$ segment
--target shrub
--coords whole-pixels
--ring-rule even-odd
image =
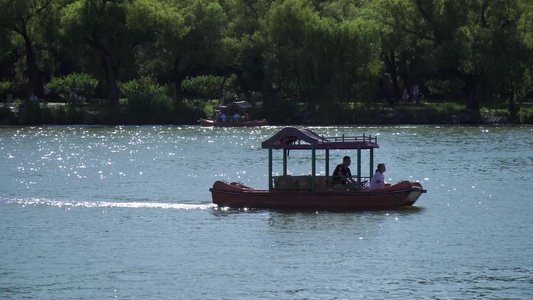
[[[66,77],[54,78],[51,81],[47,86],[49,90],[58,94],[62,99],[66,100],[70,100],[72,92],[76,93],[77,96],[81,96],[90,99],[94,92],[98,83],[98,81],[87,74],[78,74],[74,73],[67,76]]]
[[[520,123],[531,124],[533,124],[533,108],[526,108],[522,107],[519,112],[518,114]]]
[[[202,107],[197,106],[193,104],[184,102],[174,107],[174,113],[172,119],[172,124],[196,124],[199,118],[205,118],[205,113]]]
[[[9,107],[5,106],[0,106],[0,123],[7,123],[12,121],[15,117],[14,113],[13,113]]]
[[[3,81],[5,82],[0,82],[0,95],[2,95],[8,91],[9,90],[11,86],[11,82]]]
[[[199,97],[204,99],[208,99],[219,98],[221,92],[220,88],[223,82],[223,77],[217,76],[200,76],[187,79],[182,82],[182,89],[188,93],[192,93]]]
[[[465,111],[466,111],[466,109],[465,105],[453,102],[446,102],[436,106],[437,111],[438,111],[448,116],[450,115],[459,114]]]
[[[128,97],[127,106],[130,117],[129,122],[137,124],[158,123],[171,123],[173,118],[172,109],[173,107],[172,98],[167,95],[166,88],[159,85],[157,83],[154,79],[147,77],[130,81],[120,85],[121,92]]]
[[[121,93],[124,97],[128,98],[133,95],[146,94],[166,94],[165,88],[159,85],[155,79],[150,77],[142,77],[142,78],[129,81],[125,83],[118,83],[118,87]]]
[[[128,110],[131,115],[133,123],[138,123],[142,124],[151,123],[168,123],[171,118],[172,106],[172,99],[164,94],[156,93],[138,93],[128,96]]]
[[[429,80],[425,83],[429,90],[433,98],[450,99],[455,97],[461,90],[465,84],[463,81],[458,79],[442,80],[432,79],[434,80]]]

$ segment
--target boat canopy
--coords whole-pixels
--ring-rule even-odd
[[[315,149],[370,149],[379,148],[377,141],[377,137],[365,136],[347,136],[343,135],[338,137],[328,137],[320,136],[308,129],[300,129],[293,127],[285,127],[269,139],[263,142],[262,143],[262,149],[302,149],[306,150]]]
[[[215,109],[221,110],[225,109],[230,110],[244,110],[251,109],[252,107],[252,105],[245,101],[236,101],[238,102],[233,102],[229,104],[225,105],[216,106]]]

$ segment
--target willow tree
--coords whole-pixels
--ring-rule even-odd
[[[65,7],[61,12],[61,27],[63,36],[69,41],[73,57],[82,58],[77,62],[90,68],[94,62],[90,61],[91,55],[95,54],[105,81],[109,105],[116,106],[119,102],[119,93],[117,84],[122,66],[134,61],[133,57],[134,49],[140,42],[138,36],[128,28],[126,21],[128,8],[132,1],[120,0],[78,0]]]
[[[29,103],[29,97],[33,94],[43,97],[43,72],[39,65],[40,60],[39,55],[38,45],[41,45],[41,50],[44,42],[42,33],[44,25],[48,23],[48,19],[52,13],[53,5],[60,1],[54,0],[0,0],[0,26],[9,33],[12,34],[11,42],[14,48],[23,54],[25,69],[23,73],[28,82],[26,102]]]
[[[516,96],[520,86],[526,86],[526,66],[530,65],[531,49],[525,42],[528,12],[533,4],[532,1],[481,0],[378,0],[375,5],[376,13],[381,16],[380,20],[384,25],[382,58],[393,81],[401,78],[407,86],[408,80],[428,84],[437,81],[456,84],[450,85],[455,95],[467,95],[468,105],[472,112],[474,122],[480,115],[480,104],[484,102],[497,101],[512,101]]]
[[[182,102],[182,91],[181,86],[184,79],[188,76],[193,76],[209,74],[222,64],[224,53],[222,42],[226,21],[226,15],[217,0],[172,0],[166,1],[144,0],[135,2],[133,7],[139,13],[130,15],[128,19],[128,25],[132,28],[149,36],[152,43],[143,43],[138,51],[138,62],[144,73],[151,73],[156,72],[162,76],[167,75],[174,82],[177,102]]]
[[[531,86],[531,79],[530,74],[533,53],[524,37],[528,34],[522,26],[530,18],[533,5],[532,2],[496,0],[474,2],[469,11],[467,24],[459,31],[458,38],[463,46],[464,52],[461,63],[461,70],[466,74],[474,79],[476,100],[475,104],[482,102],[500,102],[505,101],[509,103],[509,111],[512,118],[516,119],[515,99],[526,92],[525,87]]]
[[[225,75],[227,76],[229,72],[235,73],[242,92],[250,98],[249,90],[261,91],[264,99],[270,98],[273,93],[273,86],[271,81],[265,76],[264,67],[265,60],[263,54],[266,50],[268,45],[265,40],[259,36],[260,27],[260,22],[264,17],[269,9],[272,1],[268,0],[224,0],[223,6],[228,19],[228,23],[224,39],[224,43],[228,52],[228,67],[229,71]],[[268,100],[263,103],[268,106],[269,102]]]
[[[365,100],[368,90],[373,88],[368,84],[376,76],[379,69],[379,63],[373,50],[379,43],[373,24],[355,16],[348,18],[336,18],[325,15],[321,16],[311,1],[303,0],[287,0],[273,3],[262,23],[262,31],[270,46],[265,55],[266,59],[265,70],[286,97],[293,99],[305,99],[313,112],[318,106],[322,111],[321,115],[333,115],[332,109],[336,103]]]

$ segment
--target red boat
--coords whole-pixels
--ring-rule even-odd
[[[268,121],[264,119],[260,120],[249,120],[243,119],[244,115],[247,111],[252,109],[252,105],[244,101],[238,101],[225,105],[221,105],[213,107],[213,118],[206,118],[208,119],[200,118],[198,121],[201,126],[212,127],[253,127],[264,126],[268,125]],[[241,113],[241,118],[234,120],[232,116],[227,116],[225,123],[220,118],[223,112],[228,113],[232,111],[237,111]]]
[[[367,136],[349,137],[326,137],[320,136],[307,129],[299,129],[290,127],[283,129],[272,137],[262,143],[262,149],[269,149],[269,189],[254,189],[236,182],[228,183],[221,181],[216,181],[211,189],[213,202],[220,207],[247,208],[311,209],[328,210],[352,210],[394,208],[405,206],[412,206],[422,194],[426,192],[418,182],[403,181],[393,185],[387,185],[383,188],[371,190],[363,184],[371,179],[373,168],[373,155],[374,149],[379,148],[376,137]],[[333,176],[316,176],[316,150],[324,150],[326,157],[326,174],[329,174],[329,153],[330,149],[357,150],[357,174],[356,179],[357,187],[349,189],[332,189],[329,184]],[[287,175],[287,159],[289,150],[311,150],[312,158],[312,175],[298,176]],[[283,176],[272,176],[273,150],[283,150]],[[361,150],[370,150],[370,174],[367,178],[361,175]]]
[[[264,126],[268,125],[268,124],[267,120],[255,120],[251,121],[233,122],[222,122],[214,120],[210,118],[206,119],[201,118],[197,121],[199,122],[201,126],[206,126],[206,127],[210,126],[219,127],[251,127]]]

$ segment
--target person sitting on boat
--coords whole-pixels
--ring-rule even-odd
[[[249,121],[249,116],[247,111],[244,111],[243,117],[243,121],[245,122]]]
[[[238,113],[239,112],[235,112],[235,114],[233,116],[233,121],[235,122],[239,122],[241,117]]]
[[[351,171],[349,167],[351,164],[351,159],[348,155],[343,158],[343,163],[338,165],[335,169],[332,176],[332,182],[331,186],[335,189],[350,188],[354,188],[357,186],[355,181],[352,176]]]
[[[226,122],[227,120],[227,116],[224,111],[220,116],[220,118],[222,122]]]
[[[385,164],[383,163],[379,163],[377,167],[376,172],[372,178],[370,185],[371,190],[383,188],[385,185],[384,177],[383,173],[386,171]]]

